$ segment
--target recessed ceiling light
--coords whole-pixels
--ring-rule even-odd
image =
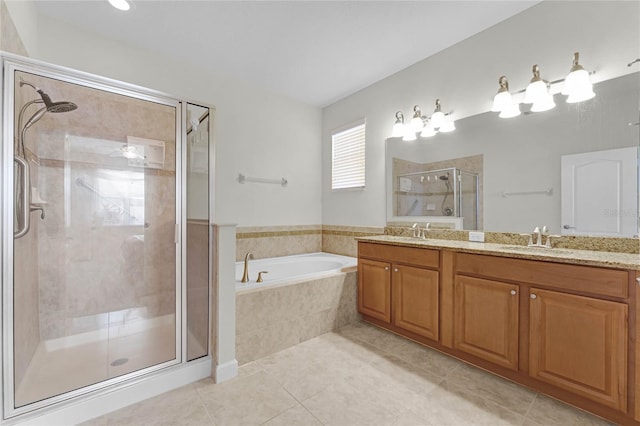
[[[114,7],[118,9],[123,11],[127,11],[130,10],[131,6],[130,2],[127,0],[108,0],[109,3]]]

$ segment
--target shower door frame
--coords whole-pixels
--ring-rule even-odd
[[[186,302],[183,263],[185,247],[183,239],[186,217],[183,213],[186,202],[186,193],[183,189],[184,183],[183,124],[185,120],[186,103],[170,95],[119,81],[0,52],[4,97],[1,108],[2,126],[2,146],[0,157],[2,166],[1,185],[3,206],[1,214],[2,300],[2,367],[3,385],[2,421],[28,413],[43,412],[64,402],[88,394],[95,395],[97,391],[109,392],[117,385],[133,382],[148,374],[170,367],[186,363],[186,340],[183,335],[186,324]],[[14,358],[14,310],[13,301],[14,239],[13,235],[14,215],[12,206],[14,202],[14,113],[15,71],[26,72],[72,84],[169,106],[175,108],[176,143],[175,156],[175,265],[175,359],[151,366],[25,405],[15,409]]]

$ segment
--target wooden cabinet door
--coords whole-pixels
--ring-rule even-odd
[[[393,317],[394,325],[400,328],[437,341],[439,336],[439,326],[438,322],[439,314],[439,275],[437,271],[407,266],[393,265],[392,279],[393,283],[393,302],[394,310]]]
[[[519,319],[518,286],[501,282],[457,275],[455,280],[454,313],[454,347],[465,352],[515,371],[518,365],[518,323]]]
[[[530,292],[530,338],[529,373],[532,377],[625,412],[627,408],[627,305],[620,303],[532,288]]]
[[[391,272],[389,263],[365,259],[359,259],[358,266],[358,309],[360,313],[390,323],[391,319]]]

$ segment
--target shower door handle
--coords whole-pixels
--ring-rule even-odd
[[[19,156],[15,156],[14,161],[22,170],[21,188],[22,192],[20,201],[16,199],[16,206],[20,206],[21,202],[21,209],[17,209],[20,213],[22,217],[19,228],[14,233],[14,238],[17,239],[27,234],[30,228],[30,168],[26,159]]]

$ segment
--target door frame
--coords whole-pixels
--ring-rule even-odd
[[[1,317],[3,394],[2,419],[7,419],[33,412],[44,412],[46,408],[91,393],[128,382],[139,381],[141,377],[163,369],[185,363],[186,341],[183,337],[184,314],[186,315],[186,300],[183,289],[186,284],[183,279],[183,241],[182,237],[186,219],[183,214],[183,206],[186,201],[186,193],[183,189],[184,174],[182,141],[183,129],[183,102],[167,94],[111,79],[10,54],[1,53],[0,58],[2,62],[2,82],[5,95],[2,104],[2,145],[0,159],[2,165],[1,184],[2,197],[1,226],[2,243],[0,247],[2,262],[2,313]],[[15,113],[14,108],[15,71],[22,71],[62,81],[68,83],[174,107],[176,112],[175,116],[176,142],[175,215],[176,223],[175,256],[176,263],[175,278],[176,309],[175,316],[175,359],[139,370],[17,408],[14,407],[14,388],[13,317],[14,313],[13,300],[13,264],[14,260],[13,247],[13,199],[13,142]]]

